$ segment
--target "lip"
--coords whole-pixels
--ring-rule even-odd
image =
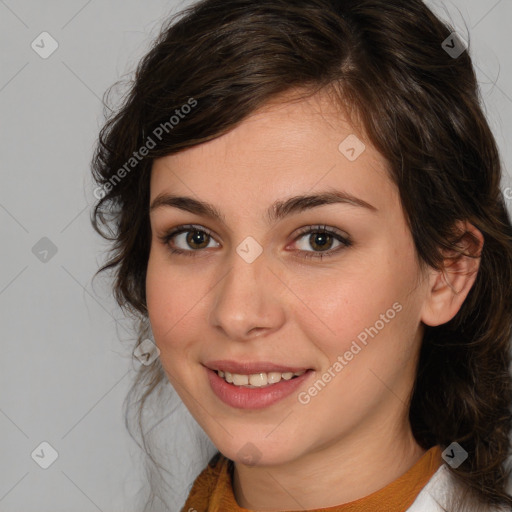
[[[236,386],[227,382],[218,375],[216,371],[204,366],[210,386],[215,395],[224,403],[236,409],[261,409],[272,405],[284,399],[292,394],[308,379],[315,373],[314,370],[308,369],[300,376],[287,380],[282,379],[280,382],[267,387],[259,388],[248,388],[241,386]],[[270,371],[282,371],[280,370],[267,370]],[[240,364],[236,367],[240,369]],[[258,368],[262,368],[261,364]]]
[[[274,363],[266,361],[256,362],[241,362],[230,360],[217,360],[204,363],[204,366],[211,370],[218,370],[245,375],[260,373],[277,372],[283,373],[288,372],[296,373],[297,372],[310,370],[312,368],[304,367],[294,367],[283,365],[278,365]]]

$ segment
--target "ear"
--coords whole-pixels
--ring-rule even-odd
[[[458,221],[457,226],[463,235],[457,245],[466,254],[460,254],[454,250],[446,252],[442,271],[430,270],[428,294],[423,305],[421,319],[426,325],[433,326],[441,325],[451,320],[457,314],[475,281],[480,265],[481,253],[484,243],[484,238],[481,232],[474,226],[468,222]]]

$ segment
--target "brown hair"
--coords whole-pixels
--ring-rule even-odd
[[[137,318],[138,343],[149,336],[145,289],[145,278],[151,240],[149,217],[149,184],[152,160],[224,135],[264,103],[293,88],[311,94],[328,89],[341,106],[352,108],[374,146],[390,162],[391,178],[397,186],[420,261],[434,268],[442,269],[444,249],[462,252],[460,244],[466,234],[455,232],[456,221],[467,220],[480,230],[485,240],[476,281],[458,314],[448,323],[435,327],[426,326],[409,414],[415,440],[424,448],[458,442],[470,455],[458,468],[449,470],[475,503],[512,505],[512,498],[506,491],[511,420],[512,385],[509,371],[512,316],[512,227],[500,188],[501,168],[497,146],[482,110],[475,74],[468,51],[455,58],[441,46],[454,30],[440,20],[419,0],[203,0],[168,20],[148,54],[142,60],[123,102],[102,128],[93,161],[93,176],[103,191],[90,219],[97,233],[114,242],[108,262],[98,270],[115,269],[114,295],[118,303]],[[152,366],[141,366],[129,396],[137,395],[138,425],[142,431],[142,412],[149,397],[168,382],[158,359]],[[140,147],[150,148],[146,155],[130,160]],[[109,227],[110,235],[99,230],[99,223]],[[150,459],[156,463],[141,435]],[[196,102],[193,109],[181,109]]]

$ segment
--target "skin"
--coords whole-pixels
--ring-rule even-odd
[[[351,125],[326,94],[320,93],[306,99],[291,101],[286,95],[260,109],[228,133],[212,141],[154,161],[151,178],[150,203],[164,191],[193,197],[213,204],[226,217],[226,224],[172,207],[162,207],[151,211],[152,244],[147,271],[147,303],[152,330],[167,376],[189,410],[219,450],[235,462],[233,489],[239,507],[264,511],[329,507],[353,501],[384,487],[411,468],[425,452],[414,439],[406,416],[424,325],[440,325],[450,320],[459,310],[476,277],[479,259],[462,258],[445,272],[420,267],[395,185],[389,179],[386,162],[357,127]],[[210,388],[202,363],[213,359],[261,360],[316,370],[298,391],[305,391],[346,351],[361,332],[373,325],[396,301],[403,307],[308,404],[299,403],[296,393],[267,408],[256,410],[235,409],[221,402]],[[328,189],[343,190],[373,205],[377,211],[345,204],[325,205],[297,213],[268,225],[263,214],[274,201]],[[334,239],[323,251],[333,251],[331,257],[305,259],[301,254],[322,252],[308,234],[297,236],[299,228],[323,224],[349,235],[353,245],[334,252],[341,244]],[[167,243],[183,250],[195,251],[195,257],[173,254],[158,237],[185,223],[212,230],[214,237],[205,236],[205,249],[186,243],[186,232]],[[367,147],[355,161],[350,161],[337,149],[342,140],[354,133]],[[264,248],[261,256],[248,264],[235,250],[250,235]],[[244,464],[243,454],[250,450],[257,454],[255,465]],[[469,223],[462,225],[484,243],[481,234]]]

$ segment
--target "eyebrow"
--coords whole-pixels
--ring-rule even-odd
[[[328,190],[317,194],[294,196],[284,200],[279,200],[273,203],[268,209],[266,213],[266,219],[269,224],[274,223],[287,216],[324,205],[340,203],[358,207],[364,208],[372,212],[378,212],[377,208],[369,203],[346,192],[335,190]],[[212,204],[189,197],[175,195],[167,193],[162,193],[153,200],[149,209],[150,213],[161,207],[174,207],[201,216],[210,217],[226,225],[226,220],[223,214]]]

